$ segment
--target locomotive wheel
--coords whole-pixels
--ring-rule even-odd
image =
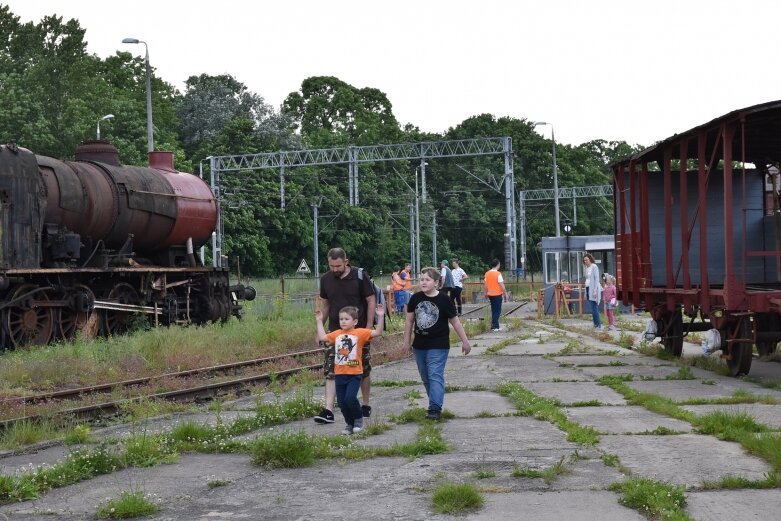
[[[52,308],[46,307],[28,307],[26,303],[22,302],[10,307],[6,311],[3,318],[11,341],[15,347],[22,347],[32,345],[46,345],[51,341],[54,325],[54,321]],[[33,284],[25,284],[20,286],[14,291],[11,300],[18,298],[36,288]],[[37,300],[45,301],[49,300],[45,292],[39,292],[32,296]]]
[[[104,331],[107,336],[124,334],[130,329],[135,313],[125,311],[105,310],[103,314],[103,321]],[[124,304],[138,305],[140,301],[137,291],[130,285],[126,283],[119,283],[112,288],[107,297],[107,300]]]
[[[93,329],[88,326],[94,322],[90,320],[93,314],[93,310],[81,312],[67,307],[60,308],[58,323],[60,335],[63,339],[70,340],[76,337],[79,332],[84,332],[88,338],[94,337],[94,332],[90,333],[89,329]],[[95,298],[93,293],[88,287],[81,285],[77,285],[73,288],[78,292],[83,293],[90,302],[94,303]]]
[[[736,376],[745,375],[749,373],[752,361],[752,346],[751,342],[742,342],[738,343],[732,343],[731,352],[731,358],[726,360],[731,376]],[[751,336],[750,326],[746,320],[740,322],[738,335],[742,338],[747,338]]]
[[[677,309],[670,317],[671,322],[667,330],[667,334],[663,339],[663,344],[666,352],[676,357],[681,357],[683,345],[683,320],[682,315],[679,309]]]

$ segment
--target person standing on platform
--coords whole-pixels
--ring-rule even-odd
[[[471,346],[450,298],[438,289],[441,276],[438,270],[432,266],[421,269],[420,284],[421,291],[413,295],[408,304],[403,341],[403,347],[409,354],[414,354],[419,373],[427,393],[429,402],[426,418],[432,420],[439,420],[442,414],[445,391],[444,370],[450,350],[450,324],[462,342],[462,353],[466,356],[471,350]],[[412,339],[413,328],[416,336]]]
[[[404,283],[405,300],[404,302],[405,306],[409,301],[411,297],[412,293],[412,280],[413,278],[411,274],[411,263],[406,263],[404,269],[400,273],[400,277]]]
[[[341,248],[332,248],[327,255],[330,271],[321,276],[320,285],[321,308],[323,318],[328,317],[328,331],[334,331],[340,328],[339,310],[348,306],[356,307],[359,311],[357,327],[365,328],[373,322],[376,304],[373,286],[370,278],[365,273],[362,278],[358,276],[358,270],[350,266],[345,251]],[[324,365],[325,383],[325,407],[318,416],[315,416],[314,421],[321,424],[334,423],[333,409],[336,396],[336,389],[334,379],[334,349],[326,349]],[[370,347],[368,343],[363,347],[363,377],[361,381],[362,409],[363,417],[370,417],[372,408],[369,404],[371,363]]]
[[[583,258],[583,263],[585,267],[585,286],[587,299],[590,305],[594,329],[598,331],[602,331],[599,307],[602,294],[602,288],[600,280],[599,269],[595,262],[594,258],[591,254],[586,253]]]
[[[496,332],[500,331],[499,320],[501,313],[502,303],[509,300],[501,272],[499,271],[500,263],[499,259],[493,259],[489,270],[484,274],[484,292],[490,301],[491,309],[491,327],[492,331]]]
[[[615,285],[616,278],[609,274],[605,274],[605,285],[603,293],[606,314],[608,321],[608,330],[612,331],[616,330],[615,323],[615,308],[617,304],[617,289]]]
[[[452,301],[452,296],[451,292],[454,287],[454,283],[452,273],[452,271],[449,267],[448,260],[446,259],[441,261],[441,278],[439,282],[439,289],[449,297]]]
[[[461,268],[459,259],[453,258],[451,261],[453,265],[452,274],[454,286],[451,291],[450,295],[456,307],[457,313],[460,317],[462,313],[462,302],[463,280],[469,278],[465,271]]]
[[[404,315],[404,307],[406,303],[406,294],[404,281],[401,275],[403,273],[399,267],[395,266],[391,276],[391,286],[394,296],[394,301],[397,315],[402,316]]]

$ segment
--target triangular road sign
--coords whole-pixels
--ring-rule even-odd
[[[297,273],[309,273],[311,272],[305,260],[306,259],[302,259],[297,270]]]

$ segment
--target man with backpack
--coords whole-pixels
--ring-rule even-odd
[[[328,317],[328,332],[340,329],[339,318],[339,311],[346,306],[353,306],[359,309],[358,328],[371,328],[375,314],[376,300],[373,281],[359,269],[350,266],[345,251],[341,248],[332,248],[327,255],[329,270],[320,279],[321,310],[324,318]],[[325,407],[313,420],[318,423],[325,424],[334,422],[333,408],[336,396],[336,390],[334,378],[334,349],[327,349],[324,364],[325,386]],[[363,365],[364,371],[361,383],[362,411],[364,417],[371,416],[371,408],[369,404],[371,363],[370,345],[366,344],[363,349]]]

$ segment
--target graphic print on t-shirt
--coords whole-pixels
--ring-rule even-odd
[[[335,340],[335,361],[336,365],[355,366],[359,364],[356,358],[358,339],[356,335],[340,334]]]
[[[422,301],[415,307],[415,320],[419,329],[424,330],[429,329],[437,323],[440,311],[436,304],[430,301]]]

